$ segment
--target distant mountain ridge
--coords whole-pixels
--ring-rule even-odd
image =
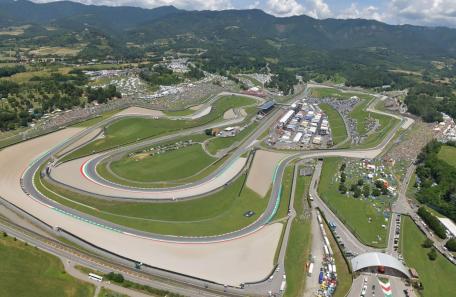
[[[451,55],[456,55],[456,30],[442,27],[434,28],[406,25],[400,26],[390,25],[372,20],[356,19],[350,20],[332,19],[318,20],[304,15],[282,18],[275,17],[260,10],[189,11],[180,10],[172,6],[166,6],[150,9],[131,7],[118,7],[87,5],[68,1],[54,2],[39,4],[24,0],[0,0],[0,26],[8,26],[28,24],[53,25],[68,29],[80,29],[86,26],[94,27],[103,32],[115,35],[136,34],[136,39],[153,38],[165,38],[188,33],[201,38],[211,39],[218,35],[220,39],[225,35],[231,36],[236,35],[240,38],[253,38],[274,39],[314,49],[341,49],[379,47],[390,48],[401,52],[422,53],[430,54],[434,51]]]

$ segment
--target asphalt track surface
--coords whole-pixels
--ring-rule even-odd
[[[118,230],[134,234],[138,236],[152,238],[160,241],[203,243],[224,241],[246,236],[257,231],[270,222],[274,216],[280,204],[283,173],[289,162],[298,158],[319,158],[333,156],[373,159],[380,154],[400,127],[407,120],[395,115],[389,115],[401,119],[402,122],[391,130],[387,137],[376,147],[371,149],[349,150],[321,150],[292,153],[280,161],[276,168],[273,179],[273,185],[270,199],[266,209],[255,222],[241,229],[229,233],[211,236],[203,236],[197,237],[164,235],[141,231],[118,225],[64,206],[55,202],[39,192],[33,184],[33,177],[44,162],[68,145],[97,129],[119,119],[115,116],[85,130],[75,137],[55,147],[41,156],[23,173],[23,187],[26,192],[43,202],[74,216],[86,219],[93,223],[109,229]],[[103,198],[110,199],[132,199],[132,195],[128,196],[129,191],[145,194],[145,198],[154,200],[154,194],[159,196],[160,193],[176,192],[167,198],[176,199],[195,198],[191,196],[186,196],[187,190],[205,186],[208,182],[220,177],[241,155],[250,150],[252,144],[276,119],[280,112],[276,111],[266,119],[258,129],[247,138],[216,171],[196,182],[172,188],[154,189],[144,189],[132,188],[110,182],[100,177],[96,172],[96,164],[109,156],[120,154],[139,148],[185,135],[190,135],[194,133],[203,131],[209,127],[220,126],[220,123],[211,124],[186,130],[178,133],[136,143],[102,153],[85,163],[83,172],[95,183],[118,191],[118,195],[110,195]],[[79,189],[75,186],[63,185],[92,195],[89,191]],[[367,108],[373,112],[378,112],[371,107],[375,101]],[[209,187],[207,193],[216,190]],[[99,193],[94,193],[97,197],[104,196]],[[243,121],[238,118],[233,121]],[[205,195],[203,190],[199,195]],[[231,119],[228,124],[233,123]]]
[[[21,183],[24,192],[36,199],[47,205],[58,208],[72,216],[76,216],[108,229],[120,230],[124,232],[129,232],[137,236],[149,238],[160,241],[188,243],[205,243],[226,241],[246,236],[255,232],[264,227],[271,219],[279,206],[283,171],[290,161],[297,159],[316,158],[332,156],[338,156],[358,158],[373,158],[380,154],[400,127],[404,125],[407,121],[400,117],[402,122],[392,129],[386,138],[376,147],[371,149],[357,150],[329,150],[311,151],[296,153],[292,153],[277,164],[273,180],[273,187],[270,200],[266,210],[255,223],[241,230],[238,230],[233,233],[210,237],[179,237],[153,234],[125,228],[114,224],[110,224],[103,220],[86,215],[68,208],[67,209],[49,199],[37,191],[33,184],[33,177],[35,173],[44,162],[68,145],[76,141],[94,130],[107,124],[113,120],[119,119],[115,117],[103,121],[85,130],[73,137],[56,146],[43,154],[31,163],[22,176]],[[238,157],[251,148],[255,139],[264,132],[274,120],[278,113],[265,120],[264,120],[260,128],[253,133],[233,154],[231,158]],[[203,128],[186,130],[189,134],[206,129],[207,125]],[[131,146],[110,151],[115,153],[122,149],[131,150]],[[148,146],[146,142],[135,144],[138,147]],[[202,180],[194,184],[196,185],[201,184]],[[219,170],[223,170],[225,166],[221,166]]]

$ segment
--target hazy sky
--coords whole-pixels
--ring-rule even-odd
[[[123,5],[136,6],[150,8],[166,5],[173,5],[179,8],[195,10],[201,10],[206,9],[215,10],[231,8],[245,9],[248,8],[259,8],[269,13],[279,16],[285,16],[305,14],[317,18],[364,18],[380,20],[392,24],[413,24],[434,26],[438,25],[456,27],[456,0],[72,0],[79,2],[89,4],[118,6]],[[56,0],[35,0],[35,2],[48,2]]]

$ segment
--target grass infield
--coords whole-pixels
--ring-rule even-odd
[[[46,196],[64,205],[115,224],[153,233],[186,236],[204,236],[221,234],[238,230],[254,222],[265,210],[269,199],[263,198],[243,185],[245,181],[246,175],[241,176],[231,184],[219,191],[204,197],[186,201],[164,202],[130,202],[102,200],[70,191],[50,184],[40,179],[39,173],[35,177],[35,186]],[[256,214],[248,218],[243,215],[251,209]]]
[[[222,118],[224,113],[228,109],[254,104],[255,100],[250,98],[239,96],[225,96],[215,102],[211,111],[208,115],[195,120],[173,120],[161,118],[159,119],[153,119],[137,117],[126,118],[118,120],[105,127],[103,138],[91,142],[77,150],[66,156],[62,161],[67,161],[113,148],[118,147],[138,141],[167,134],[181,130],[201,126]]]
[[[348,136],[346,129],[346,127],[342,117],[333,107],[328,104],[323,104],[319,105],[321,109],[325,112],[328,117],[329,122],[332,134],[333,142],[335,146],[339,143],[343,142]]]

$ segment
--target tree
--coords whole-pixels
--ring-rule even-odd
[[[445,246],[447,249],[453,252],[456,252],[456,239],[454,238],[452,238],[448,240]]]
[[[359,179],[357,183],[358,186],[362,186],[364,184],[364,180],[363,179]]]
[[[122,274],[113,272],[111,272],[106,275],[106,278],[117,283],[122,283],[124,282],[124,278]]]
[[[341,180],[340,179],[341,183],[344,183],[346,180],[346,175],[343,171],[340,176]]]
[[[370,193],[370,186],[367,184],[366,183],[363,187],[363,194],[366,198],[369,197]]]
[[[437,256],[437,252],[435,248],[432,248],[428,254],[427,254],[430,260],[432,261],[436,260]]]
[[[384,182],[381,180],[377,180],[375,181],[375,185],[378,189],[382,189],[384,186]]]
[[[346,163],[342,163],[341,168],[340,166],[340,171],[345,171],[346,165]]]
[[[423,243],[422,246],[425,248],[431,248],[433,245],[433,241],[431,240],[432,239],[426,238]]]
[[[354,192],[358,187],[357,184],[352,184],[350,187],[350,191]]]
[[[340,183],[339,187],[339,191],[343,194],[345,194],[347,191],[347,189],[344,183]]]
[[[355,198],[359,198],[361,195],[361,189],[358,187],[356,187],[354,191],[354,196]]]
[[[372,191],[372,195],[377,197],[381,195],[381,193],[379,189],[378,188],[374,188]]]

